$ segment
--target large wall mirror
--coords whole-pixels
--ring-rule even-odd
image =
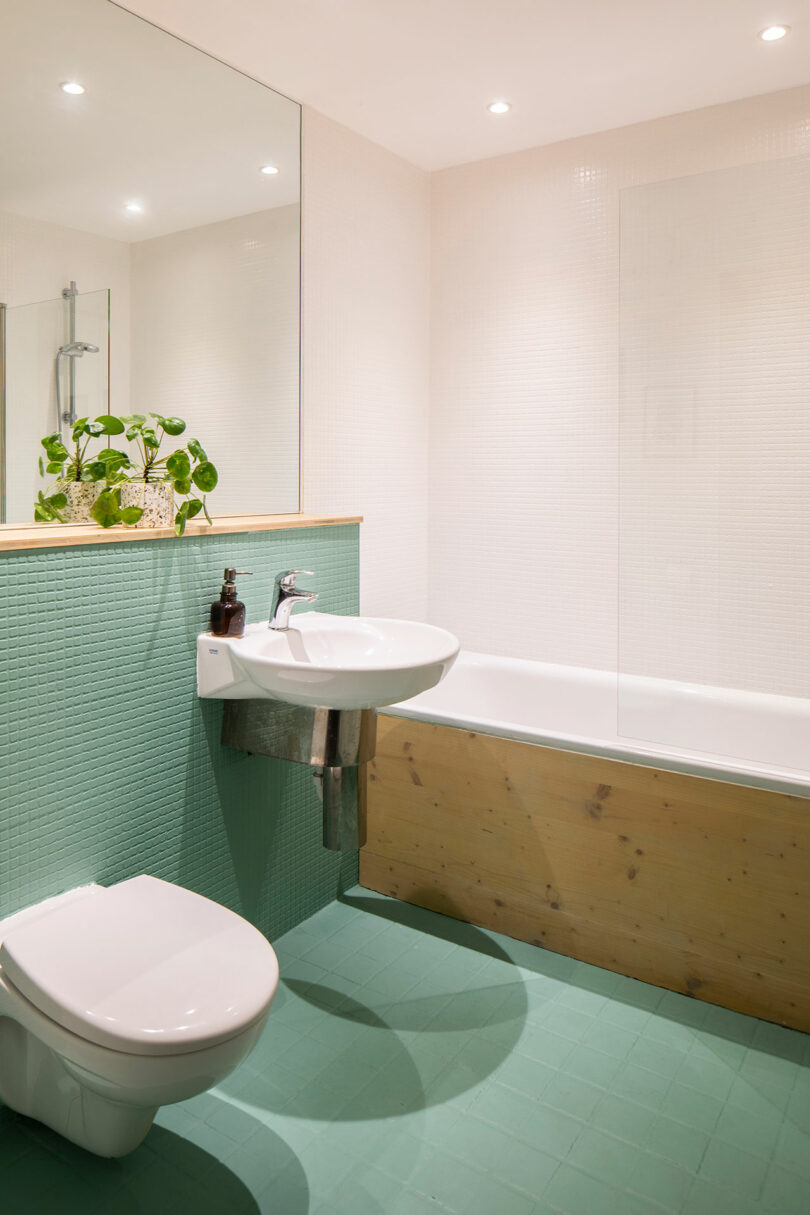
[[[209,508],[218,515],[296,512],[299,501],[300,106],[106,0],[4,0],[0,9],[0,297],[0,423],[0,522],[17,524],[33,520],[33,501],[44,483],[37,468],[42,436],[60,430],[67,435],[71,417],[155,412],[185,418],[221,475]]]

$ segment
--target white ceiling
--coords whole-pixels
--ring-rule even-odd
[[[429,170],[800,84],[810,82],[810,2],[802,0],[227,0],[125,0],[125,6]],[[794,33],[781,43],[764,44],[757,31],[776,22],[792,25]],[[514,108],[505,117],[492,117],[484,107],[495,97],[509,98]]]
[[[299,108],[295,104],[103,0],[0,0],[0,210],[131,242],[296,202],[299,194]],[[78,80],[87,88],[83,96],[66,96],[58,87],[65,80]],[[268,162],[280,168],[278,176],[263,176],[259,169]],[[138,201],[144,209],[136,216],[124,211],[127,201]]]

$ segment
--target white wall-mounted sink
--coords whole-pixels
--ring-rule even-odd
[[[272,630],[264,623],[249,625],[243,638],[217,637],[209,633],[197,636],[197,676],[199,697],[223,699],[269,698],[303,706],[343,709],[375,708],[405,700],[435,686],[451,668],[459,649],[458,641],[451,633],[431,625],[391,619],[340,616],[312,611],[293,615],[289,630]]]

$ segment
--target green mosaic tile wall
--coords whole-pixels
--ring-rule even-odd
[[[226,564],[255,572],[238,583],[251,621],[267,617],[274,574],[285,567],[314,569],[320,610],[348,614],[358,611],[358,527],[346,526],[0,554],[0,576],[8,598],[0,647],[1,726],[0,735],[0,916],[87,881],[109,884],[143,872],[180,883],[236,910],[273,938],[315,912],[356,879],[356,856],[342,858],[321,848],[321,810],[308,768],[225,749],[219,743],[222,703],[196,698],[195,637],[207,622],[208,604],[217,596]]]

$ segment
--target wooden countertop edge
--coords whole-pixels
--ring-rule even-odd
[[[141,528],[118,526],[105,530],[94,524],[34,523],[22,526],[10,524],[0,525],[0,551],[8,551],[131,542],[160,539],[177,539],[172,528]],[[321,515],[302,513],[279,515],[254,515],[214,516],[212,525],[195,521],[188,524],[183,539],[212,535],[337,526],[362,522],[362,516]]]

